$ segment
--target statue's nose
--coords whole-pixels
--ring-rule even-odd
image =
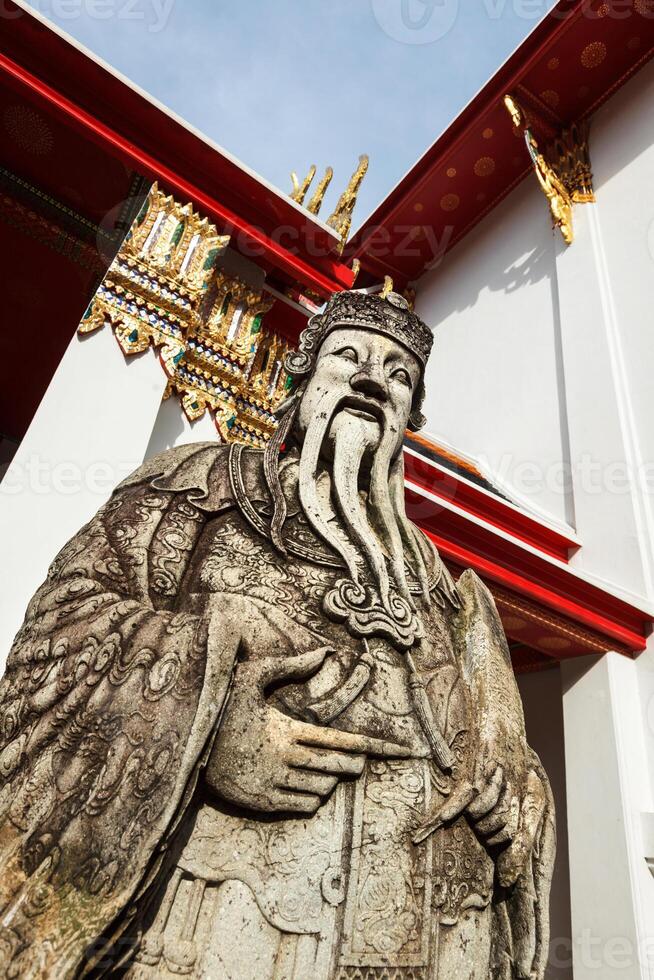
[[[376,372],[369,370],[361,370],[354,375],[350,380],[350,385],[355,392],[382,402],[387,401],[388,397],[385,381],[377,376]]]

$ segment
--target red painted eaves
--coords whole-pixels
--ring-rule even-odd
[[[537,549],[545,554],[567,563],[571,553],[578,549],[579,543],[574,537],[531,516],[502,497],[483,488],[411,450],[407,449],[404,454],[405,475],[408,480],[444,502],[451,502],[469,514]]]
[[[561,127],[588,117],[654,55],[654,17],[646,0],[561,0],[392,191],[353,237],[345,254],[361,259],[364,269],[376,279],[391,273],[399,287],[419,278],[476,225],[532,170],[523,139],[517,139],[503,103],[503,95],[514,92],[537,112],[536,131],[545,143]]]
[[[495,525],[453,503],[438,497],[414,483],[408,482],[406,489],[407,512],[410,518],[428,534],[444,557],[463,567],[471,567],[484,578],[497,583],[540,606],[592,630],[606,638],[608,650],[613,640],[634,653],[644,650],[654,619],[653,613],[615,595],[581,576],[571,567],[502,530]]]
[[[233,235],[233,245],[266,268],[274,269],[290,284],[296,283],[325,296],[352,285],[353,273],[334,253],[338,238],[327,227],[164,109],[13,0],[4,0],[0,26],[0,83],[12,87],[17,94],[63,120],[115,157],[194,205],[218,224],[220,230]]]

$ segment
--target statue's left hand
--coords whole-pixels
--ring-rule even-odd
[[[265,693],[272,684],[309,677],[320,667],[330,650],[323,648],[289,657],[271,657],[240,662],[236,669],[232,689],[205,772],[206,786],[224,801],[254,812],[313,814],[331,793],[339,781],[361,775],[367,756],[390,758],[410,758],[413,752],[410,748],[385,740],[307,723],[286,715],[269,702]]]
[[[546,793],[538,773],[534,769],[530,769],[523,784],[515,788],[507,778],[499,765],[486,785],[478,789],[465,811],[476,831],[489,848],[508,845],[499,855],[497,862],[498,881],[505,887],[513,885],[524,869],[533,850],[537,834],[544,814],[546,803]]]
[[[524,780],[517,786],[506,776],[503,767],[498,765],[490,776],[479,777],[475,782],[463,781],[417,831],[413,840],[418,843],[442,826],[453,822],[465,813],[485,845],[492,849],[504,847],[497,859],[497,879],[503,887],[511,887],[524,870],[531,855],[546,807],[546,793],[538,773],[532,768],[527,769]]]

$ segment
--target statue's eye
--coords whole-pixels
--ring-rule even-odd
[[[412,380],[408,372],[403,368],[399,368],[394,370],[391,376],[393,380],[396,380],[410,388],[412,387]]]
[[[358,363],[358,357],[357,353],[353,347],[347,347],[336,351],[337,356],[339,356],[349,360],[354,363]]]

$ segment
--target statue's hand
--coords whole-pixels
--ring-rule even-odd
[[[415,833],[414,840],[417,844],[440,827],[453,822],[465,813],[476,831],[489,849],[504,848],[497,856],[497,874],[499,883],[506,888],[512,886],[527,866],[546,807],[546,793],[538,773],[533,769],[529,769],[522,784],[516,789],[506,776],[502,767],[498,765],[489,778],[483,778],[474,785],[466,781],[460,784],[444,802]]]
[[[210,788],[224,800],[251,810],[269,812],[314,813],[341,779],[360,775],[367,755],[387,758],[409,758],[411,750],[394,743],[308,724],[288,717],[266,701],[265,690],[276,681],[304,679],[316,671],[330,651],[326,647],[302,655],[243,662],[236,669],[232,690],[206,770],[206,780]]]
[[[467,812],[476,831],[489,847],[508,845],[497,857],[497,871],[499,883],[506,887],[513,885],[526,866],[533,849],[536,836],[545,810],[546,794],[539,776],[534,770],[530,770],[523,785],[515,789],[505,777],[502,768],[498,767],[491,778],[467,807]]]

